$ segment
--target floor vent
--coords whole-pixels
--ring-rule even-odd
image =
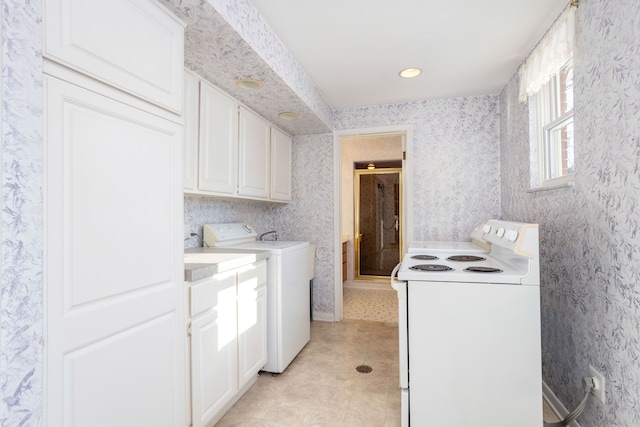
[[[355,368],[359,373],[367,374],[371,372],[372,372],[372,368],[370,366],[366,365],[360,365]]]

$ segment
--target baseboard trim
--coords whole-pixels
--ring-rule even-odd
[[[352,280],[348,280],[343,283],[343,288],[373,289],[389,290],[393,290],[392,285],[391,287],[390,281],[370,281]]]
[[[542,384],[543,398],[560,419],[564,419],[563,418],[570,413],[563,404],[558,398],[555,394],[547,385],[543,380]],[[581,427],[577,421],[573,421],[573,422],[567,425],[570,427]]]
[[[335,322],[334,316],[333,312],[329,313],[313,311],[313,321],[331,322],[331,323]]]

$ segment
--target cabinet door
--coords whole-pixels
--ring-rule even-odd
[[[239,388],[243,387],[252,380],[267,361],[267,298],[266,275],[266,262],[261,263],[238,272],[238,364]]]
[[[235,396],[238,390],[237,365],[236,280],[235,274],[215,276],[217,295],[215,308],[194,319],[191,324],[191,356],[192,378],[192,421],[194,427],[207,426]]]
[[[44,6],[45,56],[101,81],[171,110],[180,113],[182,104],[182,80],[184,59],[184,25],[156,0],[46,0]]]
[[[199,152],[199,190],[229,194],[235,194],[237,185],[238,157],[238,105],[235,101],[204,81],[200,82],[200,129]]]
[[[285,201],[291,201],[292,150],[292,138],[281,131],[272,127],[271,130],[271,190],[270,197],[272,200]]]
[[[184,330],[182,223],[183,201],[180,183],[180,158],[182,126],[75,85],[45,75],[45,194],[46,326],[47,419],[50,426],[92,426],[99,427],[152,425],[168,427],[183,425],[185,419]],[[145,242],[144,249],[126,242]]]
[[[196,75],[185,69],[184,76],[184,102],[183,107],[184,129],[183,164],[183,188],[186,190],[197,190],[198,142],[198,132],[199,90],[199,79]]]
[[[239,188],[238,193],[241,195],[268,199],[269,196],[270,178],[270,124],[255,114],[241,107],[239,119],[240,120],[239,139]]]

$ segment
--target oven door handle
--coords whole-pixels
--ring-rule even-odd
[[[393,288],[397,291],[398,297],[398,324],[399,346],[399,370],[400,388],[407,389],[409,385],[409,354],[408,331],[408,310],[407,285],[407,281],[400,281],[395,279],[397,273],[401,266],[400,262],[392,272],[390,280]]]
[[[401,266],[401,263],[398,263],[393,270],[390,277],[390,281],[391,285],[397,292],[398,289],[398,285],[403,282],[401,282],[395,279],[396,276]]]

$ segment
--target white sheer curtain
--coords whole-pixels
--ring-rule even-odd
[[[575,7],[572,2],[558,18],[531,53],[520,68],[520,84],[519,97],[521,102],[525,102],[528,97],[538,92],[563,65],[572,57],[574,37]]]

